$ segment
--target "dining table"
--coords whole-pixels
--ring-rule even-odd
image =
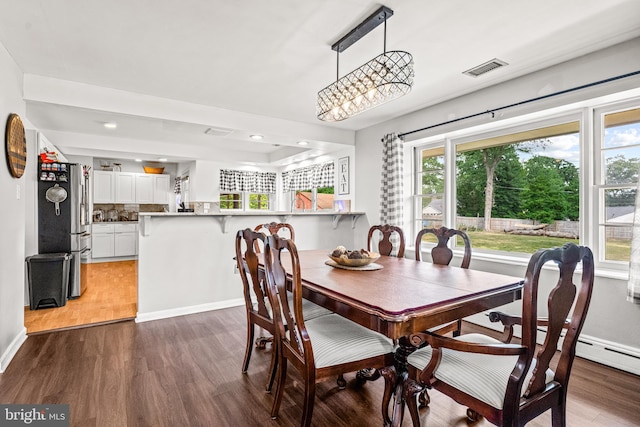
[[[394,365],[381,374],[391,383],[386,387],[382,405],[383,420],[385,425],[401,426],[404,412],[403,387],[406,377],[406,357],[415,349],[409,341],[409,335],[420,332],[507,304],[520,299],[523,282],[522,278],[471,269],[439,265],[407,258],[381,256],[374,263],[358,268],[341,266],[329,259],[330,250],[298,250],[303,291],[303,297],[363,326],[383,334],[398,343]],[[389,405],[393,397],[393,406],[389,416]]]

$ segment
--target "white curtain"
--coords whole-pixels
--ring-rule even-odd
[[[403,188],[403,148],[402,140],[395,134],[388,134],[382,139],[383,145],[383,155],[381,185],[381,193],[380,220],[381,224],[386,224],[395,225],[401,227],[403,219],[403,202],[402,198]]]
[[[627,294],[627,301],[637,304],[640,304],[640,178],[638,181],[638,188],[636,192],[635,209],[633,223],[629,273],[629,278]]]

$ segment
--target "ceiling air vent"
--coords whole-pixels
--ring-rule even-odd
[[[228,135],[234,131],[231,129],[208,127],[204,132],[204,134],[212,136],[224,136]]]
[[[488,72],[504,66],[509,65],[507,63],[501,60],[493,58],[494,59],[463,72],[463,74],[468,75],[473,77],[477,77]]]

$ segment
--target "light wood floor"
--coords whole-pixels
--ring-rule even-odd
[[[247,375],[240,373],[247,332],[244,306],[142,323],[128,321],[100,326],[33,335],[28,338],[0,378],[0,403],[70,404],[70,426],[87,427],[148,427],[203,426],[209,427],[266,426],[300,426],[304,386],[296,369],[289,368],[279,419],[272,420],[269,413],[274,396],[264,391],[272,350],[269,344],[265,350],[254,350]],[[577,358],[574,364],[568,394],[567,427],[638,427],[640,418],[640,377]],[[312,425],[327,427],[366,427],[383,425],[380,412],[384,383],[380,380],[359,387],[354,373],[347,373],[347,389],[339,391],[334,378],[318,383]],[[485,427],[491,426],[485,419],[472,424],[465,421],[465,408],[437,391],[431,391],[431,406],[420,413],[424,427],[466,426]],[[550,415],[546,413],[529,423],[527,427],[551,427]],[[411,422],[407,414],[401,427],[409,427]],[[478,330],[465,323],[462,331]]]
[[[68,300],[65,306],[61,307],[33,310],[26,306],[24,316],[28,334],[65,328],[69,328],[135,318],[137,310],[137,260],[127,261],[96,263],[87,264],[87,288],[80,298]]]

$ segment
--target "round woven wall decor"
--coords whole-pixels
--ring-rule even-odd
[[[12,113],[8,117],[5,135],[7,162],[12,176],[19,178],[23,175],[26,164],[27,157],[25,133],[23,123],[18,115]]]

